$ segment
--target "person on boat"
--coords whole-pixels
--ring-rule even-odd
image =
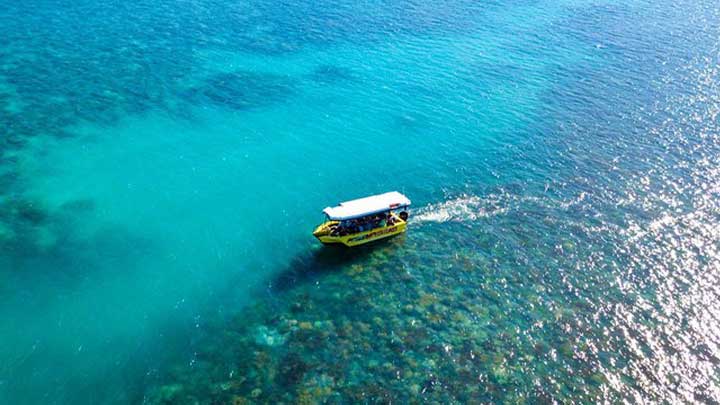
[[[341,221],[337,224],[333,225],[332,224],[330,228],[331,230],[331,236],[343,236],[343,234],[347,234],[348,221]]]

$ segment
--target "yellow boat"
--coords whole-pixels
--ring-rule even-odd
[[[408,216],[406,209],[410,206],[411,201],[401,193],[395,191],[340,203],[334,207],[328,207],[323,210],[326,216],[326,221],[320,225],[314,230],[313,235],[325,244],[341,244],[351,247],[367,243],[400,234],[406,231]],[[395,210],[401,210],[400,214],[395,214]]]

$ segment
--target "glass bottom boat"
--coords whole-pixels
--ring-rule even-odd
[[[397,235],[406,231],[408,216],[406,209],[410,206],[411,202],[407,197],[397,191],[386,193],[344,202],[334,207],[328,207],[323,210],[326,216],[326,221],[320,225],[314,230],[313,235],[325,244],[340,244],[351,247]],[[400,210],[398,214],[394,212]]]

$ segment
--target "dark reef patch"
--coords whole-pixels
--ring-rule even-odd
[[[0,247],[7,252],[13,252],[13,256],[30,256],[51,250],[55,247],[56,241],[55,235],[52,230],[53,226],[51,214],[36,201],[9,196],[0,201]]]
[[[279,366],[280,378],[279,383],[288,388],[293,387],[302,380],[305,374],[310,368],[310,366],[302,360],[302,359],[297,353],[291,352],[282,359]]]
[[[25,277],[35,277],[43,273],[52,278],[60,277],[68,281],[67,286],[75,284],[71,280],[79,281],[88,276],[85,272],[89,269],[94,269],[93,277],[99,276],[97,272],[101,267],[98,263],[105,263],[109,260],[120,261],[126,265],[130,264],[134,257],[148,253],[153,245],[152,241],[133,234],[120,226],[109,225],[89,235],[79,236],[75,230],[78,223],[87,220],[88,216],[95,214],[95,203],[91,200],[78,200],[68,202],[56,209],[50,209],[37,200],[24,197],[9,196],[0,200],[0,248],[7,263],[11,263],[12,267],[5,269],[15,280],[21,280]],[[26,273],[19,271],[28,267],[36,270]],[[120,271],[126,266],[120,265],[115,267]]]
[[[350,69],[345,68],[334,65],[324,64],[315,68],[307,77],[314,82],[325,85],[337,84],[355,79],[356,77]]]
[[[204,81],[200,86],[194,87],[182,93],[183,98],[189,102],[201,105],[209,104],[234,110],[243,110],[274,105],[287,100],[294,92],[294,84],[290,77],[265,73],[259,73],[247,71],[235,71],[237,72],[217,74]]]

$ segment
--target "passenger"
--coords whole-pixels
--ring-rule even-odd
[[[342,228],[342,222],[338,222],[340,223],[336,223],[329,225],[328,229],[330,236],[338,236],[340,231]]]
[[[388,213],[387,226],[391,226],[394,225],[395,221],[395,219],[391,211]]]

